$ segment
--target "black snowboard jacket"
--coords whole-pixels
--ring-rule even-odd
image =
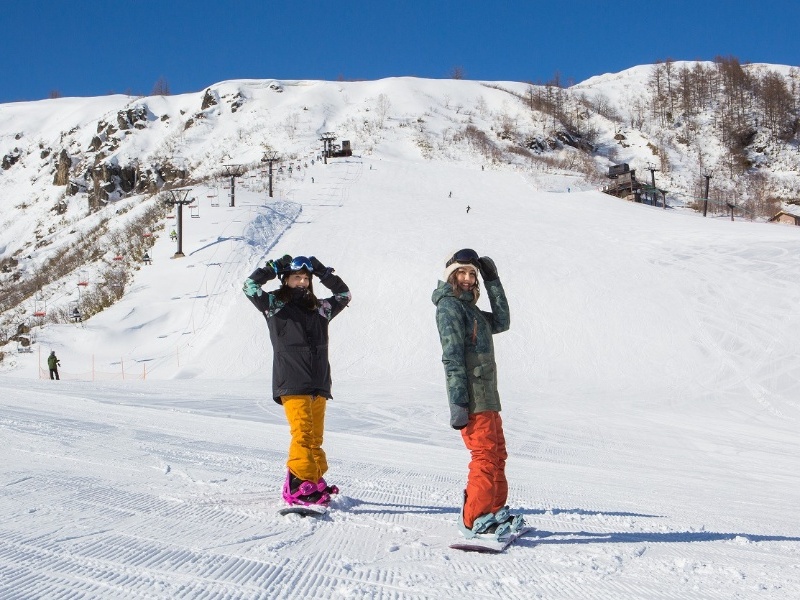
[[[274,401],[281,404],[281,396],[292,395],[316,395],[331,398],[331,379],[328,355],[328,323],[345,308],[351,297],[348,286],[339,277],[329,272],[320,282],[333,292],[333,296],[318,301],[316,309],[307,309],[302,306],[303,290],[296,288],[292,291],[294,296],[287,302],[280,301],[272,291],[247,297],[266,318],[273,349],[272,391]],[[264,269],[257,269],[249,278],[260,286],[266,281]]]

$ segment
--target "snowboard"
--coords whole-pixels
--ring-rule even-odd
[[[328,513],[328,507],[319,505],[304,506],[302,505],[289,505],[278,510],[278,514],[285,516],[291,514],[297,514],[303,517],[321,517]]]
[[[479,537],[464,540],[450,545],[449,548],[469,552],[496,554],[502,553],[520,537],[532,530],[530,527],[524,527],[519,530],[510,534],[506,539],[500,541],[493,537],[487,537],[483,538]]]

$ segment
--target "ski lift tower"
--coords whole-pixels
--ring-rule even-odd
[[[183,206],[190,204],[196,200],[193,198],[188,198],[191,189],[180,189],[178,190],[169,190],[170,198],[164,200],[164,203],[172,207],[177,207],[177,250],[172,258],[178,258],[186,256],[182,251],[182,210]]]
[[[268,177],[269,181],[269,197],[272,198],[273,196],[273,163],[277,161],[279,158],[278,152],[273,150],[265,152],[262,162],[267,162],[269,167]]]
[[[332,147],[332,142],[336,139],[336,135],[332,132],[326,132],[321,135],[320,139],[323,143],[323,152],[324,164],[327,164],[327,158],[331,155]]]
[[[224,165],[226,175],[230,177],[230,200],[229,207],[235,207],[235,178],[243,175],[246,169],[243,165]]]
[[[703,216],[706,217],[707,215],[709,192],[710,179],[713,177],[713,172],[709,171],[705,171],[702,175],[705,179],[705,183],[703,201]]]

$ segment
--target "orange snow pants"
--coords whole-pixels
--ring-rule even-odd
[[[470,415],[467,426],[460,431],[466,447],[471,453],[467,485],[465,490],[464,523],[466,527],[471,528],[475,519],[488,513],[495,513],[507,503],[508,487],[505,472],[507,453],[500,413],[496,411],[486,411]]]
[[[290,428],[291,438],[287,468],[298,478],[316,483],[327,472],[328,468],[325,452],[322,448],[324,428],[324,419],[327,399],[322,396],[300,395],[281,396],[282,403]]]

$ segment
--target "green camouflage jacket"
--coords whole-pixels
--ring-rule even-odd
[[[510,311],[502,285],[499,280],[483,283],[490,300],[491,312],[482,311],[473,302],[473,293],[467,292],[457,294],[449,283],[440,281],[431,298],[436,307],[436,320],[443,350],[442,361],[444,365],[451,416],[451,427],[460,429],[466,426],[469,414],[491,410],[500,412],[501,408],[497,387],[497,380],[492,335],[508,330],[510,326]]]

